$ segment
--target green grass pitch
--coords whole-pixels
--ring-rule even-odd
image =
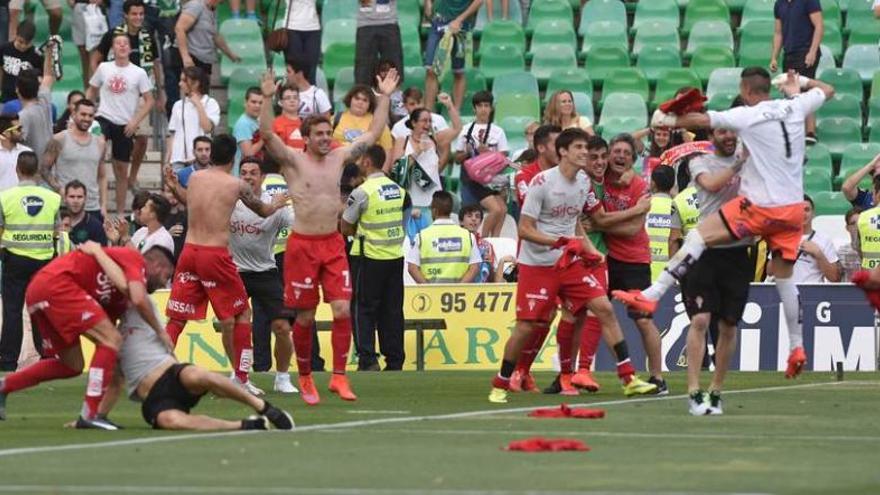
[[[268,399],[294,413],[299,432],[193,434],[151,431],[141,419],[138,404],[122,401],[111,417],[126,427],[120,432],[77,431],[61,428],[78,411],[84,386],[83,379],[50,383],[8,398],[9,420],[0,423],[0,493],[291,494],[418,494],[445,495],[545,493],[721,493],[880,494],[880,406],[880,373],[848,374],[842,383],[827,373],[809,373],[795,382],[784,380],[782,373],[732,373],[723,417],[692,417],[687,415],[683,373],[668,375],[672,395],[665,398],[624,399],[612,374],[598,374],[604,387],[599,394],[565,398],[535,394],[514,394],[507,406],[487,403],[490,372],[352,373],[353,386],[361,399],[345,404],[326,390],[327,374],[315,375],[324,401],[317,407],[306,407],[297,396],[270,394]],[[593,449],[589,452],[529,454],[503,451],[507,442],[531,436],[568,437],[582,440]],[[605,420],[533,419],[525,415],[529,408],[563,403],[597,403],[607,411]],[[243,418],[249,410],[237,404],[207,396],[195,411],[227,418]],[[256,384],[271,389],[271,375],[255,375]],[[538,373],[539,383],[547,384],[553,375]]]

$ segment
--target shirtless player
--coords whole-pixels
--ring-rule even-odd
[[[185,245],[179,257],[170,296],[166,308],[166,315],[169,319],[166,329],[175,345],[188,320],[205,319],[208,300],[220,322],[225,351],[233,366],[235,379],[252,393],[263,393],[249,382],[248,374],[252,360],[251,327],[251,313],[245,288],[229,252],[230,219],[234,208],[239,199],[260,216],[268,217],[285,204],[287,197],[279,193],[270,204],[263,203],[250,185],[230,174],[237,145],[232,135],[217,135],[213,141],[211,155],[212,166],[195,172],[191,175],[187,189],[188,225]],[[166,171],[166,178],[174,185],[175,175]]]
[[[338,230],[339,214],[342,207],[339,190],[339,184],[344,163],[354,160],[373,144],[385,127],[389,110],[389,96],[397,86],[399,77],[393,68],[385,77],[378,80],[379,96],[369,129],[347,146],[331,149],[333,126],[326,117],[316,115],[305,119],[301,129],[306,146],[305,152],[289,148],[272,132],[273,112],[269,102],[276,92],[274,74],[270,71],[264,75],[261,88],[265,100],[260,117],[260,133],[265,142],[265,147],[280,165],[295,205],[296,213],[284,260],[284,284],[285,306],[298,310],[293,331],[294,348],[296,352],[301,396],[307,404],[314,405],[321,401],[311,374],[312,327],[318,302],[318,284],[322,287],[324,300],[330,304],[333,316],[332,332],[333,368],[329,389],[345,400],[357,400],[344,373],[351,342],[351,326],[349,306],[352,291],[344,241]]]

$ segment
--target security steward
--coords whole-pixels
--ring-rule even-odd
[[[671,226],[669,241],[669,257],[673,256],[681,247],[684,238],[690,230],[696,227],[699,219],[699,204],[697,194],[697,187],[690,185],[675,196],[672,201]]]
[[[56,254],[56,242],[60,228],[61,196],[51,190],[37,185],[38,161],[36,154],[30,151],[23,151],[18,155],[16,168],[19,184],[0,193],[0,247],[2,251],[2,288],[3,318],[0,336],[0,371],[15,371],[21,350],[23,335],[23,324],[22,315],[26,289],[34,274],[48,263]],[[35,346],[39,351],[41,344],[38,332],[33,332]]]
[[[435,220],[428,228],[421,231],[409,251],[407,257],[408,271],[417,284],[432,283],[472,283],[478,274],[482,258],[473,235],[450,218],[453,207],[453,196],[445,191],[434,192],[431,205],[432,216]]]
[[[873,197],[875,206],[873,208],[863,211],[859,216],[857,224],[860,244],[861,258],[861,265],[863,269],[870,270],[880,265],[880,201],[880,176],[875,176],[873,180]]]
[[[660,275],[668,262],[670,254],[669,243],[672,222],[671,217],[673,202],[670,192],[675,182],[675,171],[669,166],[657,166],[651,174],[651,206],[646,219],[646,229],[650,240],[651,262],[651,278],[653,282]]]
[[[351,311],[354,316],[354,332],[359,371],[379,371],[378,355],[375,351],[375,334],[378,333],[379,349],[385,360],[385,370],[397,371],[402,369],[405,357],[403,336],[404,328],[403,301],[404,295],[403,272],[403,246],[405,238],[404,210],[410,209],[410,200],[405,190],[386,176],[382,168],[387,155],[381,146],[372,145],[360,160],[359,165],[367,179],[351,192],[342,216],[341,229],[343,235],[354,237],[351,249],[351,268],[354,292]]]

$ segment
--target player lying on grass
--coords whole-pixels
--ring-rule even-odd
[[[131,399],[142,403],[141,411],[144,419],[156,429],[181,430],[267,430],[270,422],[276,429],[289,430],[294,429],[294,422],[290,414],[253,395],[224,376],[210,372],[192,364],[178,362],[168,348],[135,309],[129,309],[120,321],[119,328],[123,336],[123,342],[119,353],[121,370],[126,380],[127,392]],[[197,405],[202,396],[210,392],[216,396],[231,399],[251,407],[259,415],[238,421],[223,420],[207,416],[190,414],[191,409]],[[98,410],[105,417],[110,411]],[[151,300],[150,305],[155,313],[155,308]]]

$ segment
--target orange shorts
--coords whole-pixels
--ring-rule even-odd
[[[742,196],[738,196],[725,204],[720,211],[722,219],[733,236],[738,239],[750,236],[761,236],[767,241],[770,251],[778,254],[785,260],[795,262],[797,258],[802,238],[805,209],[803,202],[781,206],[769,207],[763,207],[752,204],[750,200]]]

